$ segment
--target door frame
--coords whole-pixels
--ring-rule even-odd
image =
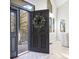
[[[19,12],[17,8],[16,7],[12,7],[12,5],[10,8],[10,13],[11,11],[11,10],[16,11],[16,43],[15,41],[16,45],[15,47],[16,49],[16,58],[18,56],[17,53],[18,53],[17,49],[18,50],[17,46],[18,42],[17,44],[18,38],[18,31],[19,27],[18,29],[19,22],[18,24],[19,18],[18,14],[19,16],[18,12],[19,14]],[[11,14],[10,15],[10,36],[11,34]],[[10,45],[11,43],[11,35],[10,37]],[[10,53],[10,58],[11,56],[11,52]],[[11,48],[9,49],[11,50]],[[17,18],[17,16],[18,16],[18,17]]]
[[[17,26],[16,26],[17,27],[16,30],[17,30],[17,40],[16,40],[16,53],[17,53],[16,57],[18,57],[18,39],[19,39],[19,31],[20,31],[20,9],[26,11],[30,13],[30,16],[33,16],[31,15],[32,11],[29,11],[30,10],[24,9],[24,8],[18,5],[16,5],[10,2],[11,4],[10,4],[10,13],[12,8],[13,10],[17,10],[17,21],[16,21]],[[29,26],[28,27],[29,27],[29,34],[28,35],[30,36],[28,38],[31,39],[31,30],[30,31],[31,27],[30,26],[31,25],[31,20],[28,21],[29,22]],[[24,1],[25,3],[28,3],[28,4],[33,6],[33,11],[35,11],[35,6],[29,3]],[[29,45],[28,48],[31,48],[29,47],[31,45],[28,43],[28,45]],[[11,57],[11,53],[10,53],[10,57]],[[32,17],[28,18],[31,19]],[[11,24],[11,21],[10,21],[10,24]],[[10,28],[11,28],[11,25],[10,25]],[[11,29],[10,29],[10,32],[11,32]],[[10,42],[12,41],[10,40]],[[30,41],[30,40],[27,40]],[[11,19],[11,17],[10,18]],[[10,15],[11,16],[11,15]],[[11,39],[11,38],[10,38]],[[10,43],[11,44],[11,43]],[[11,49],[11,48],[10,49]]]

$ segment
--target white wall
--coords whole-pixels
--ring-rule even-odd
[[[57,18],[59,22],[60,20],[63,19],[66,21],[66,32],[69,32],[69,4],[68,0],[65,4],[59,7],[57,13],[58,11],[57,16],[58,14]],[[59,30],[60,30],[60,27],[58,26],[59,29],[57,30],[60,32]]]
[[[50,32],[50,42],[52,42],[56,40],[56,19],[57,13],[56,15],[57,11],[57,8],[55,4],[54,0],[50,0],[52,5],[52,14],[54,15],[50,16],[55,19],[55,32]],[[52,28],[53,30],[53,26],[52,24]]]
[[[68,33],[69,33],[69,1],[66,2],[61,6],[57,9],[57,39],[64,40],[66,40],[61,38],[67,35],[65,34]],[[61,19],[64,19],[65,21],[65,28],[66,32],[64,33],[60,32],[60,23]]]
[[[34,5],[35,5],[35,10],[38,10],[47,9],[47,0],[25,0],[25,1],[29,2]]]

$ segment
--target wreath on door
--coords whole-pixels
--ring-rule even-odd
[[[33,24],[35,28],[41,29],[43,26],[44,28],[45,22],[46,21],[44,17],[39,15],[36,15],[33,20]]]

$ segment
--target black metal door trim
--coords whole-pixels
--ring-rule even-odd
[[[10,13],[12,11],[16,13],[16,38],[15,43],[16,47],[15,45],[16,53],[16,55],[14,56],[11,55],[13,53],[11,52],[10,52],[10,56],[12,58],[14,58],[18,56],[18,39],[19,35],[18,37],[19,29],[19,9],[15,8],[17,7],[10,6]],[[10,16],[10,51],[11,51],[11,14]]]

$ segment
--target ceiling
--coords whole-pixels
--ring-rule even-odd
[[[66,2],[70,0],[53,0],[51,1],[55,1],[54,2],[56,5],[58,7],[62,5]]]
[[[68,0],[50,0],[52,4],[55,3],[56,7],[58,7],[62,5],[67,1],[70,1]],[[34,2],[38,0],[24,0],[27,1],[33,4],[35,3],[37,2]]]

